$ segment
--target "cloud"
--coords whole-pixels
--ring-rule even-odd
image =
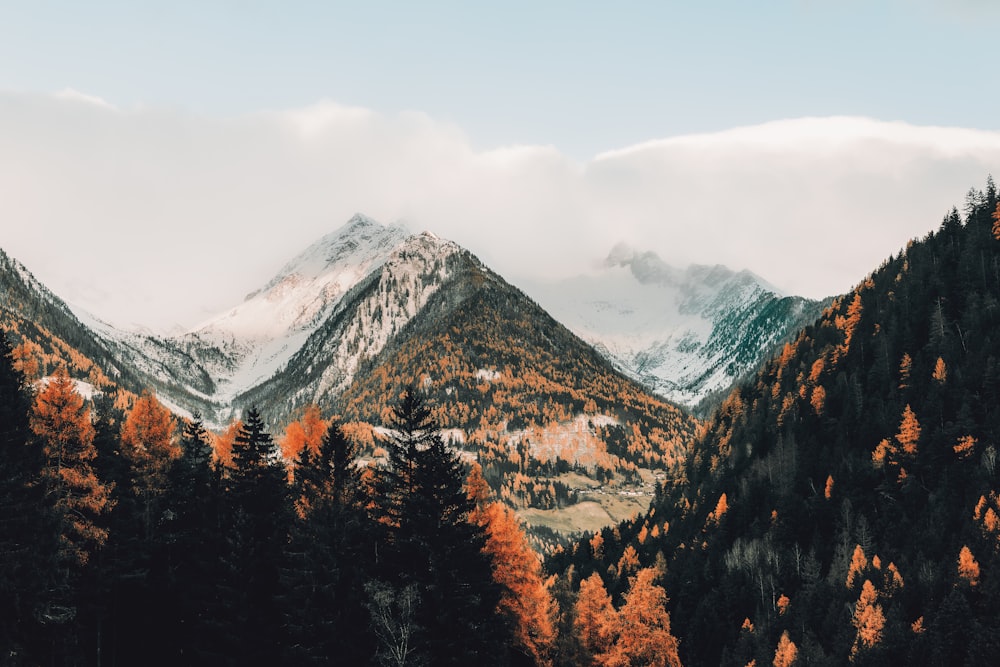
[[[416,112],[388,115],[326,101],[303,109],[270,111],[232,118],[214,118],[155,108],[120,109],[78,92],[51,95],[0,93],[0,245],[64,298],[112,321],[164,329],[179,323],[188,326],[233,303],[268,280],[291,256],[359,211],[386,222],[402,219],[414,230],[428,229],[459,242],[512,281],[562,276],[590,270],[620,241],[657,253],[672,264],[719,263],[752,270],[789,292],[819,296],[845,291],[911,238],[936,227],[945,212],[1000,165],[1000,134],[959,128],[922,127],[857,118],[796,119],[714,133],[655,140],[577,162],[547,146],[512,146],[477,152],[461,128]]]

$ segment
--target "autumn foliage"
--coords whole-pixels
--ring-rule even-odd
[[[104,544],[108,536],[108,530],[100,524],[100,517],[109,511],[113,505],[109,487],[99,480],[92,465],[97,454],[94,444],[95,431],[90,419],[90,413],[65,370],[61,369],[47,383],[35,399],[29,425],[42,446],[45,460],[42,478],[47,497],[51,499],[60,523],[60,537],[63,556],[81,565],[87,563],[92,553]]]
[[[479,467],[475,465],[466,484],[467,492],[477,507],[469,520],[485,528],[487,537],[485,552],[490,556],[494,581],[504,589],[498,606],[501,613],[513,621],[515,642],[539,665],[549,665],[556,634],[555,619],[557,608],[544,580],[540,557],[530,547],[516,515],[501,502],[490,501],[488,486],[483,478]]]
[[[882,635],[886,620],[881,606],[878,602],[878,593],[870,580],[864,580],[860,596],[856,604],[852,622],[857,632],[851,651],[852,662],[861,651],[875,647],[882,641]]]
[[[283,458],[287,461],[295,462],[303,450],[307,448],[314,454],[318,453],[323,436],[327,428],[327,423],[323,418],[320,408],[314,404],[310,404],[305,407],[301,419],[292,421],[286,426],[285,433],[279,443]]]
[[[121,448],[133,471],[133,486],[144,508],[144,521],[147,531],[151,529],[153,518],[150,514],[153,499],[164,492],[168,470],[173,460],[180,456],[180,448],[175,439],[176,424],[169,410],[160,404],[152,392],[144,392],[137,400],[125,419],[120,432]]]

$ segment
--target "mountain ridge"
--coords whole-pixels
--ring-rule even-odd
[[[665,398],[692,409],[746,376],[774,347],[818,315],[824,303],[784,294],[749,270],[735,271],[721,265],[692,265],[682,270],[665,263],[653,252],[641,252],[621,243],[612,248],[598,273],[533,285],[528,289],[544,307],[578,335],[603,353],[618,369]]]

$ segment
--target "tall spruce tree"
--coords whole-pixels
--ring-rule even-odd
[[[343,432],[336,419],[327,427],[317,452],[308,447],[301,448],[295,469],[292,493],[296,506],[296,516],[289,543],[283,587],[285,615],[289,639],[288,664],[329,664],[331,660],[351,664],[364,664],[374,652],[374,643],[365,612],[364,584],[367,566],[374,554],[371,526],[364,509],[360,473],[356,465],[357,447]]]
[[[214,594],[216,583],[222,575],[220,564],[224,542],[221,535],[222,478],[220,469],[214,464],[207,434],[199,418],[184,423],[180,444],[180,457],[174,461],[167,475],[167,491],[163,503],[165,510],[163,520],[163,556],[165,571],[166,595],[163,603],[169,607],[166,626],[161,631],[171,639],[165,648],[164,662],[168,664],[206,665],[218,663],[218,624],[224,610]]]
[[[484,553],[485,529],[469,521],[476,505],[467,495],[463,484],[467,473],[458,455],[447,449],[425,403],[413,388],[407,389],[394,412],[393,436],[388,447],[388,464],[380,469],[377,487],[380,513],[385,527],[385,548],[379,556],[379,577],[400,592],[415,589],[417,602],[413,643],[416,657],[436,665],[499,664],[507,662],[503,622],[496,611],[501,589],[493,582],[489,557]]]
[[[34,620],[34,609],[40,602],[54,563],[56,530],[52,514],[46,511],[40,479],[43,462],[40,448],[30,441],[29,419],[30,401],[24,378],[13,365],[10,346],[5,336],[0,332],[0,649],[1,661],[9,657],[15,662],[24,659],[31,636],[37,629]]]
[[[226,503],[227,541],[225,552],[226,576],[221,580],[228,603],[224,613],[229,626],[220,628],[227,660],[233,664],[280,664],[283,640],[279,597],[281,593],[281,563],[286,547],[291,516],[286,469],[258,411],[253,407],[246,413],[241,430],[235,440],[232,453],[234,465],[226,484],[227,499]]]

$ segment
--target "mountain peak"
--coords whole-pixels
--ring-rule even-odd
[[[404,241],[408,234],[407,230],[400,225],[386,226],[363,214],[357,213],[341,227],[319,239],[287,263],[270,282],[261,289],[248,295],[248,299],[270,290],[294,276],[298,279],[313,279],[339,269],[363,265],[367,268],[383,261],[394,248]]]
[[[366,227],[385,227],[383,225],[374,219],[360,212],[356,212],[341,229],[343,230],[350,229],[354,229]]]

